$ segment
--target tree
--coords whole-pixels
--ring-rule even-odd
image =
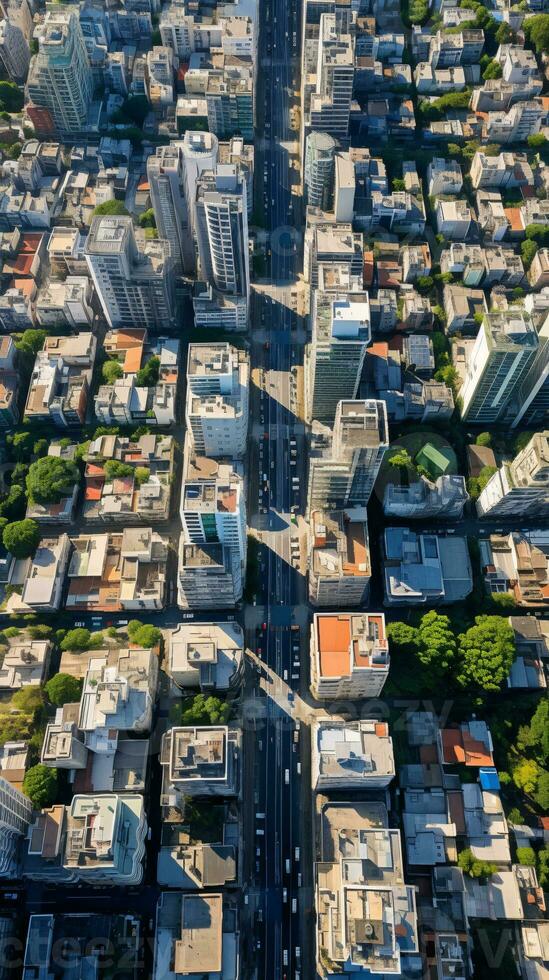
[[[181,713],[181,725],[198,725],[225,724],[228,720],[230,716],[231,710],[230,704],[222,701],[216,697],[212,696],[207,697],[201,693],[191,698],[185,699]]]
[[[57,769],[39,764],[28,769],[25,774],[23,782],[23,791],[29,798],[36,809],[42,809],[51,805],[56,801],[58,788],[58,778]]]
[[[12,113],[18,112],[23,108],[24,100],[23,93],[15,83],[7,81],[0,81],[0,105],[2,109]]]
[[[549,244],[549,227],[541,224],[532,223],[526,226],[525,231],[526,239],[536,242],[540,246],[545,246]]]
[[[490,432],[482,432],[476,437],[475,443],[477,446],[490,447],[492,444],[492,436]]]
[[[34,520],[28,519],[24,519],[6,525],[3,530],[2,539],[5,548],[17,559],[23,559],[29,557],[34,554],[38,546],[41,536],[41,532],[39,526]]]
[[[103,642],[103,637],[101,633],[94,634],[92,635],[88,629],[83,627],[78,627],[67,632],[60,645],[62,651],[84,651],[99,648]]]
[[[80,700],[82,692],[82,680],[65,673],[58,673],[47,682],[45,686],[46,695],[50,703],[56,706],[61,706],[67,703],[72,703]]]
[[[160,358],[156,356],[152,356],[149,360],[136,374],[136,385],[139,387],[150,387],[156,385],[159,379],[160,365]]]
[[[549,808],[549,773],[545,770],[541,770],[539,774],[536,788],[533,795],[535,801],[540,809],[545,813],[546,813]]]
[[[147,482],[150,476],[150,469],[146,467],[142,466],[135,467],[135,473],[134,473],[136,485],[140,486],[144,483]]]
[[[453,668],[456,658],[456,640],[448,616],[439,614],[435,610],[431,610],[422,616],[417,633],[417,658],[423,666],[428,668],[431,676],[437,676],[441,678]]]
[[[496,606],[499,610],[514,609],[516,605],[516,601],[512,592],[503,592],[501,593],[492,593],[490,598],[492,605]]]
[[[126,99],[122,107],[123,113],[127,116],[130,121],[141,129],[145,120],[151,109],[150,103],[145,95],[141,94],[132,96]]]
[[[405,181],[400,178],[394,178],[392,182],[392,188],[393,192],[401,192],[405,190]]]
[[[93,212],[93,215],[129,215],[128,211],[122,202],[115,199],[112,199],[104,202],[96,207]]]
[[[431,292],[434,286],[434,279],[430,276],[420,276],[417,280],[416,285],[418,292],[422,295],[426,295]]]
[[[115,479],[121,479],[134,476],[134,469],[131,465],[115,459],[110,459],[105,462],[104,467],[105,476],[109,482]]]
[[[517,788],[524,791],[529,796],[533,795],[536,789],[541,770],[535,760],[525,759],[521,759],[514,768],[512,774],[513,780]]]
[[[488,63],[482,74],[482,78],[486,81],[492,79],[498,79],[502,77],[502,67],[497,61],[493,60]]]
[[[537,859],[537,873],[540,886],[546,891],[549,887],[549,847],[546,847],[538,852]]]
[[[27,628],[27,631],[31,639],[48,639],[51,637],[53,630],[51,626],[40,624],[35,624],[37,625],[32,625]]]
[[[516,852],[517,862],[520,864],[535,867],[536,863],[536,856],[534,850],[530,847],[518,847]]]
[[[458,651],[462,661],[458,681],[464,688],[479,688],[485,691],[498,691],[508,677],[516,651],[513,629],[505,617],[484,615],[475,617],[475,624],[458,636]]]
[[[540,13],[528,18],[524,21],[522,26],[526,37],[528,41],[533,47],[537,54],[541,54],[546,53],[549,49],[549,14]]]
[[[31,456],[33,444],[33,438],[30,431],[23,431],[10,434],[6,437],[7,444],[10,446],[13,457],[19,462],[29,462]]]
[[[521,243],[521,257],[525,269],[527,272],[538,249],[537,242],[527,239]]]
[[[41,504],[58,503],[62,498],[72,495],[74,488],[79,482],[80,473],[77,464],[71,460],[50,456],[44,456],[31,465],[26,482],[28,495],[31,502]]]
[[[32,686],[24,686],[15,692],[11,700],[11,704],[20,711],[26,714],[34,717],[36,713],[43,705],[43,694],[41,688]]]
[[[391,645],[396,647],[401,653],[411,653],[416,652],[417,640],[417,630],[412,626],[404,622],[397,621],[387,624],[387,632]]]
[[[22,352],[34,356],[42,349],[47,335],[47,331],[43,329],[29,328],[22,333],[16,343],[16,348]]]
[[[509,43],[512,37],[512,31],[507,22],[503,21],[496,30],[495,35],[495,40],[498,45]]]
[[[545,699],[539,703],[528,725],[519,727],[517,738],[517,746],[522,751],[529,749],[533,750],[532,753],[540,763],[545,764],[549,761],[549,701]]]
[[[153,208],[149,208],[140,215],[138,219],[139,225],[144,228],[156,228],[155,214]]]
[[[531,134],[527,139],[527,143],[529,148],[535,150],[539,150],[545,147],[548,141],[547,140],[543,133],[537,133],[535,134]]]
[[[152,648],[157,646],[161,643],[162,635],[161,630],[149,624],[142,624],[136,620],[132,620],[128,625],[128,635],[132,643],[145,648]]]
[[[495,864],[475,858],[469,847],[458,854],[458,865],[464,873],[470,877],[484,879],[489,877],[497,871],[497,867]]]
[[[33,450],[33,454],[38,457],[46,456],[48,454],[49,442],[46,438],[40,438],[34,443]],[[70,439],[69,442],[70,445]]]
[[[26,495],[22,486],[18,484],[13,484],[6,495],[0,500],[0,521],[4,522],[3,527],[9,521],[14,521],[23,517],[26,509]]]
[[[102,378],[105,383],[111,386],[115,381],[123,376],[123,370],[121,364],[115,360],[107,360],[102,367]]]

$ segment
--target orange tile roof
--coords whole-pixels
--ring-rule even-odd
[[[9,288],[16,288],[22,291],[24,294],[32,296],[35,289],[35,284],[33,278],[15,278],[10,281]]]
[[[442,733],[443,761],[450,764],[455,763],[465,762],[465,753],[463,747],[461,732],[459,729],[444,729]]]
[[[86,477],[88,476],[92,477],[97,476],[104,476],[104,469],[102,465],[91,463],[87,463],[85,473]]]
[[[512,231],[524,231],[524,224],[521,209],[519,208],[505,208],[504,212],[509,222]]]
[[[349,675],[349,650],[351,639],[350,616],[335,615],[320,616],[317,622],[317,640],[321,675],[327,677]]]
[[[140,369],[141,365],[143,350],[143,346],[129,348],[126,352],[124,360],[123,369],[125,373],[135,373]]]
[[[85,500],[90,501],[97,501],[101,499],[102,493],[102,485],[95,485],[91,484],[86,487],[85,492]]]

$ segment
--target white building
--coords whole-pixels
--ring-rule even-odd
[[[246,180],[235,164],[218,164],[215,171],[204,171],[198,179],[194,204],[195,212],[195,226],[201,275],[204,280],[223,296],[249,298],[250,282],[247,191]]]
[[[92,73],[77,10],[72,8],[47,11],[39,42],[39,52],[31,60],[27,84],[29,98],[34,106],[49,110],[55,128],[60,135],[70,138],[86,128],[87,118],[93,91]]]
[[[20,838],[26,834],[29,823],[32,818],[33,808],[30,800],[10,784],[7,780],[0,778],[0,878],[13,878],[16,874],[18,853]]]
[[[199,688],[203,692],[225,691],[236,686],[241,675],[243,663],[244,636],[241,626],[237,622],[207,623],[197,623],[187,622],[179,624],[169,635],[169,672],[175,684],[183,690]]]
[[[314,722],[311,727],[311,765],[313,789],[319,792],[346,790],[373,790],[387,787],[396,774],[392,740],[387,723],[373,720],[364,720],[349,723],[327,719]]]
[[[549,511],[549,431],[534,434],[524,449],[510,462],[505,462],[491,478],[478,499],[477,510],[480,517],[498,518],[503,515],[520,519],[524,518],[529,520],[545,516]]]
[[[366,507],[356,507],[333,512],[316,510],[311,513],[310,525],[309,576],[309,599],[314,605],[334,608],[357,607],[367,600],[371,575],[371,569]]]
[[[489,313],[485,315],[474,344],[467,352],[465,377],[460,393],[462,401],[462,417],[469,422],[483,425],[497,422],[503,418],[507,407],[526,376],[536,356],[539,342],[535,329],[522,313],[514,308],[508,311]]]
[[[220,463],[200,456],[192,461],[186,452],[184,475],[181,490],[180,513],[185,541],[191,543],[218,542],[237,551],[243,570],[246,562],[246,508],[243,481],[230,464]]]
[[[186,426],[191,435],[195,454],[210,457],[239,458],[245,453],[248,427],[250,367],[248,355],[226,343],[189,344],[187,371]]]
[[[371,339],[371,326],[369,298],[366,292],[346,293],[315,290],[312,295],[312,340],[307,350],[306,377],[306,403],[308,420],[316,419],[327,425],[333,425],[338,403],[342,400],[356,398],[367,347]]]
[[[310,651],[311,655],[311,690],[316,700],[352,700],[379,696],[387,678],[390,664],[389,646],[385,630],[385,618],[383,613],[315,613],[311,627]]]
[[[18,84],[22,84],[26,78],[29,66],[30,58],[29,46],[21,29],[13,23],[11,19],[5,18],[0,23],[0,59],[10,80]]]

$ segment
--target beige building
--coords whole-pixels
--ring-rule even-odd
[[[200,797],[221,797],[238,796],[240,788],[241,733],[237,728],[225,726],[190,726],[170,728],[162,737],[160,760],[163,770],[161,805],[164,809],[184,809],[185,796]]]
[[[14,691],[26,686],[38,686],[43,683],[47,672],[52,644],[49,640],[27,639],[20,636],[11,641],[2,659],[2,665],[0,669],[0,691]]]
[[[396,774],[392,740],[387,723],[370,720],[348,723],[327,718],[313,723],[311,727],[311,765],[313,789],[319,792],[329,792],[343,790],[373,790],[387,787]]]
[[[197,454],[209,457],[222,457],[239,458],[245,453],[247,435],[250,374],[249,355],[228,344],[189,344],[187,372],[186,425],[192,436],[193,447]]]
[[[243,666],[244,635],[241,626],[237,623],[198,623],[189,622],[180,624],[170,632],[169,643],[169,672],[176,685],[184,690],[200,688],[202,692],[224,691],[236,686],[240,680]]]
[[[549,505],[549,430],[535,433],[522,451],[510,462],[505,462],[491,478],[478,499],[477,510],[480,517],[498,518],[502,515],[527,519],[547,517]]]
[[[387,678],[390,664],[389,645],[385,630],[385,617],[383,613],[316,613],[313,618],[310,646],[311,658],[311,691],[317,700],[347,699],[352,700],[379,696]]]
[[[314,605],[340,608],[361,605],[368,596],[371,571],[366,507],[358,507],[332,512],[317,510],[312,512],[310,520],[309,583],[309,598]]]
[[[239,950],[238,911],[233,899],[220,892],[201,892],[197,894],[171,891],[162,893],[157,906],[153,976],[154,980],[165,980],[169,978],[200,978],[204,980],[237,980],[239,973]]]

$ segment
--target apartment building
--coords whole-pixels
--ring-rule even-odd
[[[168,540],[152,528],[126,528],[121,532],[80,535],[72,539],[73,551],[68,571],[68,589],[65,608],[76,611],[114,612],[124,610],[159,610],[164,607],[166,579],[166,565],[168,557]]]
[[[467,238],[473,218],[473,213],[466,200],[462,199],[454,200],[438,200],[435,215],[437,232],[449,240],[461,242]]]
[[[28,797],[11,785],[7,779],[0,777],[0,878],[8,878],[12,879],[18,874],[18,858],[21,839],[26,833],[33,814],[33,807]]]
[[[333,425],[338,404],[344,399],[355,400],[367,350],[371,337],[371,322],[369,298],[367,292],[347,293],[315,290],[312,294],[312,340],[306,352],[305,376],[307,417],[310,421],[315,419],[326,425]]]
[[[385,618],[383,613],[316,613],[313,618],[310,637],[311,671],[311,691],[316,700],[352,700],[379,696],[387,678],[390,664],[389,645],[385,629]]]
[[[239,297],[248,302],[250,286],[247,192],[246,178],[238,166],[233,164],[218,164],[215,171],[203,171],[197,181],[193,206],[199,261],[202,278],[221,296]]]
[[[70,8],[58,10],[48,10],[39,38],[39,51],[31,59],[27,83],[28,95],[33,107],[41,111],[29,114],[39,135],[41,131],[40,120],[46,133],[55,133],[68,139],[85,130],[93,92],[92,74],[77,11]]]
[[[49,336],[45,339],[43,349],[37,355],[29,387],[24,413],[25,419],[31,422],[50,422],[59,427],[64,428],[82,425],[85,421],[88,398],[96,352],[96,338],[90,333],[81,333],[76,336]]]
[[[484,292],[480,289],[472,289],[467,286],[461,286],[457,284],[445,284],[443,292],[443,302],[447,323],[447,330],[450,335],[458,332],[462,333],[475,334],[478,330],[477,316],[484,316],[488,311]]]
[[[460,393],[462,400],[462,417],[471,423],[488,424],[498,422],[504,417],[507,407],[526,376],[536,356],[539,340],[536,330],[521,311],[513,308],[508,311],[486,313],[479,329],[475,343],[466,353],[465,377]]]
[[[312,209],[308,209],[304,245],[304,280],[316,289],[319,284],[320,266],[328,264],[346,266],[350,274],[362,277],[364,244],[362,234],[354,231],[351,223],[337,222],[323,212],[311,213]]]
[[[180,540],[178,566],[178,605],[181,610],[233,608],[242,597],[243,585],[242,565],[237,549],[217,542],[209,543],[187,543],[183,533]]]
[[[313,510],[310,519],[309,582],[309,599],[314,605],[341,608],[358,606],[367,600],[371,574],[366,507],[356,507],[337,511]]]
[[[236,687],[242,678],[243,662],[244,636],[241,626],[237,622],[213,623],[182,623],[170,632],[169,643],[169,673],[175,684],[183,690],[199,688],[203,692],[227,691]]]
[[[446,520],[460,520],[469,497],[464,476],[456,474],[444,474],[432,481],[423,476],[407,486],[390,483],[386,485],[383,498],[383,508],[386,516],[418,520],[434,517],[440,517]]]
[[[320,977],[329,977],[350,964],[352,969],[397,976],[405,973],[408,956],[412,962],[418,951],[418,931],[415,888],[405,882],[399,829],[389,829],[387,812],[383,804],[367,802],[327,802],[322,805],[318,817],[320,828],[318,852],[315,870],[316,950],[316,969]],[[366,850],[368,861],[363,859]]]
[[[335,168],[335,157],[338,144],[334,137],[327,133],[312,131],[307,136],[305,146],[304,178],[308,205],[324,210],[328,210],[334,196]],[[341,172],[339,178],[339,194],[341,194]]]
[[[333,432],[314,423],[309,465],[308,510],[315,508],[344,508],[348,506],[365,506],[370,498],[383,458],[389,444],[389,435],[386,406],[384,402],[370,399],[340,401],[337,406]]]
[[[10,612],[55,612],[60,608],[64,583],[71,549],[71,543],[67,533],[56,537],[42,538],[33,558],[15,564],[20,566],[20,578],[22,582],[21,594],[14,592],[8,600],[6,609]],[[16,569],[14,576],[19,577]]]
[[[335,13],[323,13],[320,18],[317,61],[316,68],[316,84],[310,96],[309,115],[304,124],[312,130],[325,133],[339,140],[347,138],[355,72],[354,55],[354,34],[350,32],[343,33],[338,27]]]
[[[49,666],[52,643],[48,640],[33,639],[25,636],[18,636],[11,640],[4,654],[0,671],[0,692],[13,691],[30,686],[38,686],[44,683]]]
[[[104,315],[111,328],[135,327],[139,325],[158,333],[176,325],[173,265],[169,242],[161,239],[146,239],[141,235],[137,238],[131,217],[123,215],[117,216],[106,216],[96,215],[92,220],[85,247],[85,255],[89,271],[102,307]]]
[[[151,434],[140,436],[134,443],[127,437],[104,435],[91,441],[85,456],[83,518],[88,521],[104,520],[114,522],[150,524],[168,520],[170,513],[170,506],[175,454],[175,444],[172,436]]]
[[[417,534],[406,527],[387,527],[384,532],[382,541],[385,597],[384,604],[390,606],[397,605],[444,604],[463,600],[473,589],[471,564],[466,539],[462,537],[451,537],[447,535]]]
[[[313,790],[322,793],[350,790],[368,791],[387,787],[396,774],[392,740],[387,723],[368,720],[347,723],[327,719],[314,722],[311,727],[311,765]]]
[[[63,325],[76,329],[86,329],[92,326],[94,319],[94,313],[91,305],[92,297],[92,285],[87,276],[70,276],[63,282],[51,281],[42,287],[37,297],[35,307],[36,318],[39,325],[43,327],[59,327]]]
[[[211,726],[170,728],[161,738],[160,762],[162,766],[162,784],[161,807],[184,809],[185,797],[213,798],[238,796],[240,791],[241,735],[237,728],[225,726]]]
[[[246,561],[247,540],[246,535],[246,509],[243,480],[232,465],[200,456],[191,456],[187,441],[184,462],[184,470],[181,488],[180,515],[186,543],[201,543],[216,542],[235,550],[244,569]]]
[[[480,517],[498,518],[503,515],[530,520],[543,517],[549,506],[549,430],[534,434],[524,449],[511,462],[505,462],[492,477],[482,492],[477,503],[477,511]]]
[[[428,191],[430,196],[446,195],[455,195],[459,194],[463,186],[463,178],[460,165],[455,161],[438,157],[435,157],[428,166],[427,171],[427,181]]]
[[[100,793],[87,795],[75,794],[70,805],[56,805],[38,813],[29,830],[23,862],[23,875],[32,880],[64,884],[85,883],[91,885],[129,887],[138,885],[142,882],[147,824],[143,797],[134,793]]]
[[[189,344],[187,371],[186,426],[192,437],[193,448],[196,454],[211,457],[240,457],[245,453],[248,426],[250,367],[248,354],[226,343],[212,344]]]
[[[517,605],[527,607],[545,606],[549,604],[549,534],[543,528],[530,531],[492,534],[488,539],[480,539],[481,570],[484,577],[485,590],[488,594],[511,593]]]
[[[239,950],[238,911],[236,900],[226,892],[201,891],[197,894],[175,891],[161,892],[157,908],[153,976],[154,980],[160,980],[171,973],[178,977],[198,975],[204,980],[214,980],[221,976],[226,980],[238,980],[240,964]]]

